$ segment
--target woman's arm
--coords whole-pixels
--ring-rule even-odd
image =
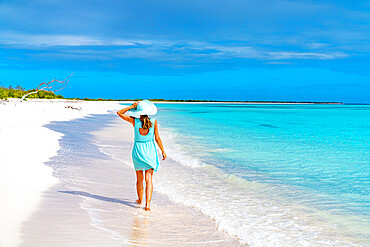
[[[120,117],[126,121],[130,122],[134,127],[135,121],[135,119],[134,118],[124,114],[128,111],[128,110],[133,109],[137,107],[138,102],[134,102],[132,105],[118,111],[117,113]]]
[[[159,135],[157,120],[155,120],[154,131],[155,139],[162,152],[163,160],[167,159],[166,158],[166,153],[165,153],[161,139]]]

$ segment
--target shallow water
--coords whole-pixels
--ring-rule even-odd
[[[270,245],[281,246],[288,245],[336,246],[370,245],[369,181],[370,175],[370,106],[332,105],[256,105],[234,104],[158,104],[159,112],[156,117],[160,123],[160,130],[169,156],[178,162],[170,165],[166,164],[158,175],[157,189],[173,200],[195,207],[215,219],[219,228],[253,246],[263,246]]]
[[[61,143],[62,149],[55,167],[55,174],[67,183],[70,190],[63,192],[83,198],[82,207],[88,211],[94,226],[110,233],[124,245],[148,245],[152,246],[175,245],[234,246],[246,244],[252,246],[370,246],[369,205],[369,125],[370,121],[369,106],[293,105],[242,105],[220,104],[157,104],[159,111],[157,117],[160,127],[160,132],[168,157],[154,177],[153,214],[148,214],[131,204],[135,200],[134,179],[132,171],[131,150],[133,142],[132,128],[114,115],[96,116],[82,120],[71,121],[69,126],[53,125],[52,129],[66,134]]]
[[[132,140],[132,126],[124,122],[114,114],[107,115],[96,115],[67,122],[54,122],[46,126],[55,131],[63,133],[63,137],[60,141],[61,148],[57,156],[53,158],[49,165],[54,169],[54,175],[59,178],[67,189],[57,192],[64,195],[80,198],[80,206],[88,212],[92,225],[97,228],[109,233],[112,239],[116,240],[117,246],[195,246],[242,246],[238,240],[217,229],[212,219],[192,207],[187,207],[169,200],[167,196],[154,191],[150,213],[135,204],[136,197],[135,182],[135,175],[131,160]]]

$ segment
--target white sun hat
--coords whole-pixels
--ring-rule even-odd
[[[140,115],[155,115],[157,112],[157,108],[153,103],[148,100],[143,100],[138,103],[137,107],[128,111],[127,112],[128,115],[132,117],[139,118],[140,118]]]

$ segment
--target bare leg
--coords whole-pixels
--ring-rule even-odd
[[[145,173],[146,191],[146,205],[145,209],[146,211],[150,211],[150,202],[152,197],[153,185],[152,179],[153,175],[153,169],[148,169],[150,170],[146,170]]]
[[[143,177],[144,179],[143,171],[136,171],[136,179],[137,177],[136,186],[138,198],[136,201],[138,204],[142,204],[143,200]]]

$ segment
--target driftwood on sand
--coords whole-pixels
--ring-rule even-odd
[[[35,90],[26,94],[22,96],[21,101],[22,101],[27,97],[32,94],[35,94],[41,91],[53,92],[54,93],[63,89],[67,86],[70,78],[73,74],[73,73],[71,74],[63,80],[59,80],[55,78],[52,80],[48,82],[44,82],[40,84],[39,85]],[[57,88],[58,84],[61,87]]]
[[[81,107],[77,108],[77,107],[70,106],[66,106],[65,108],[70,109],[77,110],[81,111],[82,110]]]

